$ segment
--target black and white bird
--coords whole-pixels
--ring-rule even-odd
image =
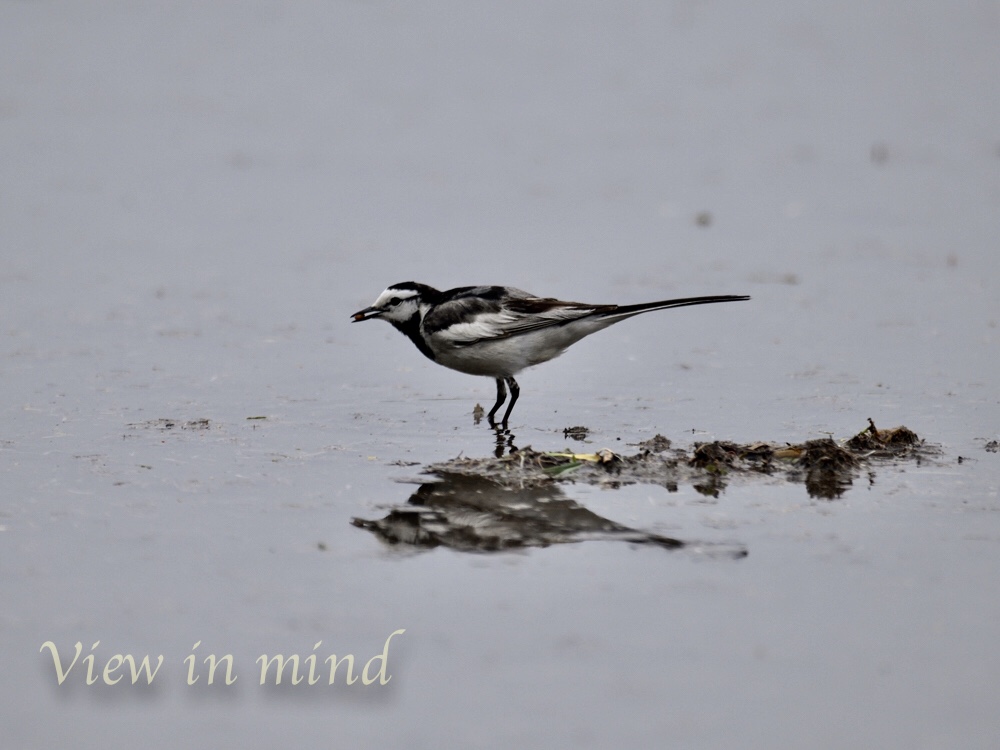
[[[423,354],[436,363],[463,373],[495,378],[498,398],[487,416],[491,425],[496,426],[494,416],[506,399],[509,386],[511,397],[501,423],[505,429],[520,390],[514,376],[522,370],[555,358],[579,340],[622,320],[642,313],[669,308],[724,302],[748,300],[750,296],[724,295],[695,297],[619,306],[611,304],[595,305],[539,297],[515,288],[502,286],[470,286],[441,291],[420,283],[401,282],[388,287],[372,304],[352,315],[354,323],[381,317],[410,339]]]

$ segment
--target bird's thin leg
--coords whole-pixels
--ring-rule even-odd
[[[510,403],[508,405],[501,424],[506,428],[507,427],[508,419],[519,396],[520,389],[516,381],[513,377],[507,377],[505,380],[510,389],[511,397]]]
[[[497,398],[494,405],[488,414],[488,420],[491,426],[495,426],[494,416],[498,410],[503,404],[506,399],[507,393],[503,378],[496,378],[497,390]]]

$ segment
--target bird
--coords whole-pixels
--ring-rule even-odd
[[[384,290],[372,305],[352,314],[352,323],[382,318],[410,339],[420,352],[435,363],[466,374],[491,377],[496,381],[496,402],[488,414],[489,425],[498,428],[494,417],[507,398],[508,387],[511,398],[500,424],[505,430],[521,391],[514,376],[526,368],[546,362],[562,354],[568,347],[589,335],[630,317],[657,310],[696,305],[750,300],[746,295],[718,295],[683,298],[627,305],[579,303],[538,296],[510,286],[467,286],[441,291],[425,284],[409,281],[393,284]]]

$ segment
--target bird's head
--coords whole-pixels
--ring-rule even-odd
[[[425,298],[436,292],[433,288],[413,282],[403,282],[389,287],[381,293],[372,305],[351,315],[353,322],[358,322],[375,318],[381,318],[391,323],[398,324],[404,323],[419,315],[421,304],[425,302]]]

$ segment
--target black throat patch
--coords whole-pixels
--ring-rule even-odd
[[[421,315],[417,312],[404,322],[390,321],[393,326],[409,338],[419,350],[419,351],[434,362],[436,359],[434,354],[420,334]]]

